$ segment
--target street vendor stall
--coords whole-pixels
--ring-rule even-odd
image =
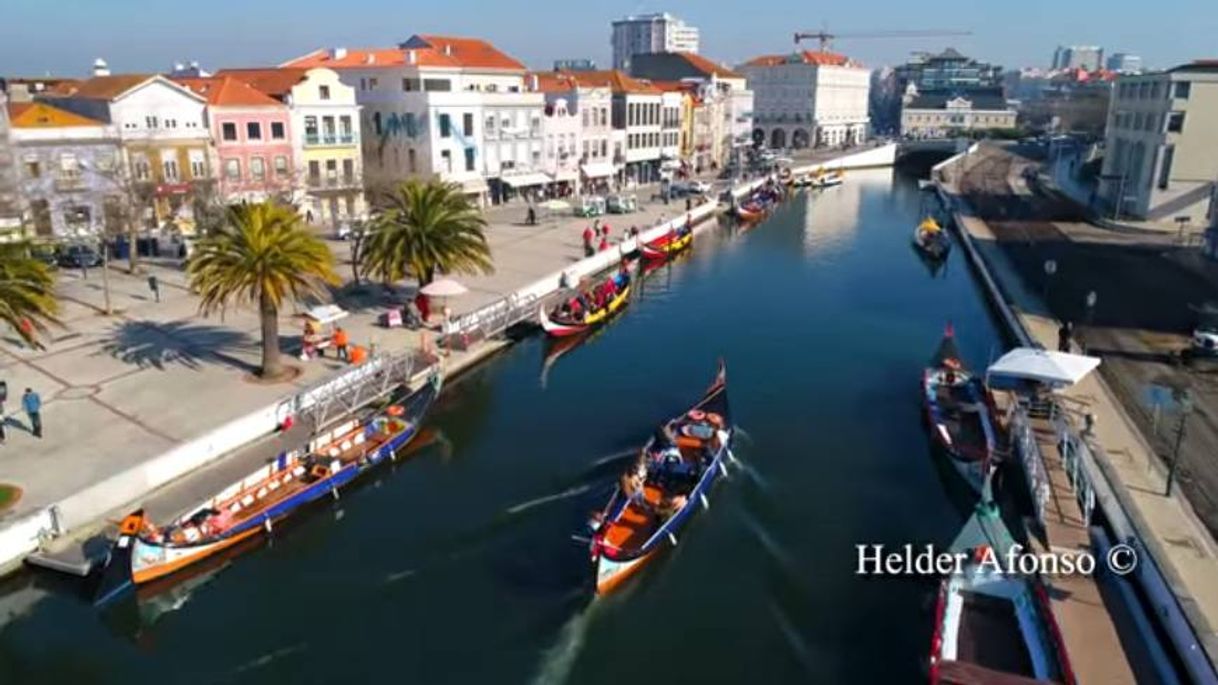
[[[330,304],[314,307],[304,312],[303,317],[305,321],[301,358],[306,361],[316,356],[321,356],[326,348],[331,347],[333,343],[336,322],[346,317],[350,314],[338,305]]]

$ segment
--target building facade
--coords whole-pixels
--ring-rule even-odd
[[[1128,53],[1120,52],[1111,54],[1106,60],[1105,68],[1109,71],[1127,74],[1133,74],[1140,73],[1144,67],[1140,56]]]
[[[114,126],[38,102],[10,104],[13,143],[20,171],[20,191],[28,207],[27,235],[43,239],[67,239],[118,233],[123,229],[121,216],[112,203],[121,201],[123,171],[119,134]]]
[[[665,93],[651,83],[631,77],[619,70],[576,73],[579,84],[608,90],[611,94],[610,122],[617,137],[613,161],[621,168],[617,182],[627,185],[659,181],[661,177],[662,150],[664,146],[662,135],[664,128],[662,111]],[[669,107],[676,103],[670,99]]]
[[[612,31],[611,42],[613,53],[613,69],[631,71],[633,56],[644,53],[683,52],[695,53],[699,52],[699,32],[697,28],[687,25],[675,16],[665,13],[630,15],[612,22]]]
[[[713,138],[702,143],[695,165],[704,169],[726,165],[738,151],[751,143],[755,95],[749,88],[744,74],[715,63],[700,55],[682,52],[640,54],[635,56],[632,71],[632,75],[660,82],[679,82],[690,87],[698,109],[695,118],[703,120],[702,134]]]
[[[19,232],[22,226],[24,211],[18,178],[19,171],[16,153],[11,141],[7,94],[0,89],[0,238]]]
[[[1097,46],[1060,46],[1055,49],[1052,65],[1052,69],[1083,69],[1089,71],[1096,71],[1102,68],[1104,63],[1103,56],[1103,49]]]
[[[825,52],[805,51],[788,55],[770,55],[754,58],[737,69],[746,79],[753,96],[752,120],[753,124],[752,140],[777,149],[856,145],[868,139],[870,128],[869,103],[870,71],[854,63],[843,55]]]
[[[1015,128],[1017,120],[1017,111],[1009,106],[999,91],[982,92],[974,91],[967,94],[954,95],[934,94],[916,96],[906,103],[902,110],[901,135],[913,139],[944,138],[962,135],[972,131],[980,131]]]
[[[568,91],[558,90],[547,92],[542,90],[547,94],[542,123],[543,149],[541,171],[548,175],[558,195],[579,194],[581,189],[580,150],[583,128],[580,123],[581,112],[577,108],[576,102],[567,96]],[[584,143],[585,152],[588,146]]]
[[[206,123],[204,98],[160,75],[109,75],[103,64],[95,65],[95,76],[71,88],[66,95],[46,99],[54,106],[112,126],[119,135],[123,157],[122,174],[124,210],[134,214],[145,228],[193,233],[195,225],[194,208],[197,201],[214,193],[214,178],[212,166],[211,136]]]
[[[969,90],[998,88],[1002,86],[1002,66],[980,62],[968,57],[949,47],[939,53],[915,53],[910,61],[894,68],[897,92],[905,93],[911,84],[918,92],[924,93],[943,90],[960,92]]]
[[[417,34],[395,48],[349,50],[342,48],[320,51],[289,62],[287,66],[324,67],[336,70],[345,84],[354,89],[363,111],[363,124],[368,133],[362,146],[367,173],[382,178],[432,177],[458,184],[479,203],[502,201],[523,190],[532,193],[550,182],[541,170],[543,153],[542,122],[545,97],[526,88],[524,66],[484,40]]]
[[[542,72],[529,75],[530,88],[545,95],[546,103],[546,118],[543,122],[546,170],[556,181],[562,183],[566,175],[563,162],[574,162],[578,177],[574,192],[581,193],[587,190],[605,191],[617,178],[625,160],[614,160],[612,112],[612,93],[609,88],[580,81],[580,72]],[[559,102],[563,104],[571,120],[550,117],[557,113]],[[569,156],[565,161],[562,156],[565,151]]]
[[[214,166],[217,170],[219,199],[226,204],[241,202],[258,202],[274,198],[290,202],[298,202],[295,160],[296,155],[289,107],[234,77],[214,78],[179,78],[175,80],[207,99],[207,117],[214,144],[215,155]]]
[[[1212,216],[1215,184],[1218,180],[1218,67],[1218,60],[1201,60],[1161,72],[1119,77],[1115,85],[1109,109],[1105,157],[1098,191],[1100,199],[1112,213],[1156,221],[1168,221],[1187,216],[1193,226],[1200,226]]]
[[[287,134],[292,150],[290,176],[294,179],[296,203],[307,223],[331,226],[367,217],[365,186],[367,181],[361,144],[365,136],[355,89],[344,82],[336,71],[326,68],[307,68],[236,69],[217,72],[216,78],[230,77],[244,82],[288,108],[290,126]]]

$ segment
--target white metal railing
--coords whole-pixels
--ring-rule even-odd
[[[467,349],[471,343],[500,335],[513,325],[529,320],[536,315],[539,299],[536,295],[513,293],[454,319],[449,331],[441,338],[441,345],[450,350],[458,348]]]
[[[1008,412],[1007,420],[1010,431],[1011,449],[1018,457],[1022,465],[1029,489],[1037,520],[1043,528],[1045,521],[1044,514],[1050,495],[1050,485],[1042,455],[1032,430],[1026,408],[1017,403],[1012,405]]]
[[[1096,505],[1096,495],[1085,465],[1085,460],[1092,459],[1089,449],[1084,441],[1074,433],[1060,412],[1055,412],[1053,424],[1064,467],[1076,497],[1083,512],[1084,525],[1089,525]]]

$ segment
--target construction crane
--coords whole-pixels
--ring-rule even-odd
[[[962,36],[971,35],[972,31],[946,30],[898,30],[858,33],[830,33],[825,30],[813,32],[795,32],[794,41],[797,46],[802,40],[817,39],[820,44],[820,51],[827,51],[830,46],[832,40],[839,38],[854,39],[895,38],[912,38],[950,36]]]

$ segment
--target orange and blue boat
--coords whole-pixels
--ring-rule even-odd
[[[610,593],[664,550],[677,544],[677,536],[699,510],[709,508],[708,496],[715,481],[727,472],[726,465],[734,432],[728,400],[725,366],[721,361],[715,378],[701,399],[686,412],[665,422],[647,442],[604,508],[594,520],[594,533],[590,544],[591,558],[596,570],[596,590],[598,594]]]

